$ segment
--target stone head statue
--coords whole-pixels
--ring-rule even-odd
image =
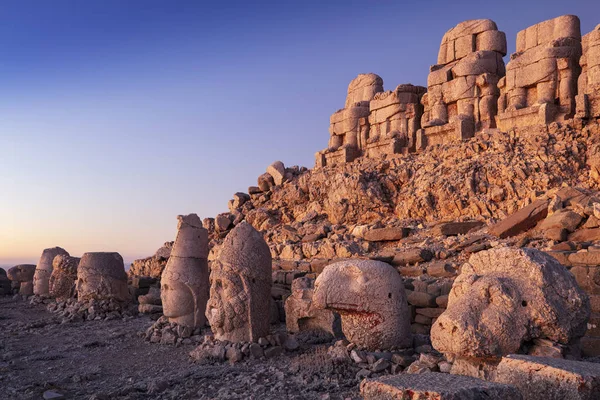
[[[242,222],[233,229],[227,236],[223,245],[218,259],[213,262],[210,275],[210,296],[206,311],[206,315],[216,338],[220,340],[228,340],[234,342],[253,342],[269,334],[271,289],[272,281],[271,273],[272,269],[270,249],[259,232],[246,222]]]
[[[20,283],[19,288],[19,294],[24,296],[28,296],[33,295],[33,280],[36,268],[36,266],[31,264],[21,264],[10,268],[7,272],[7,276],[9,280]]]
[[[176,239],[169,259],[161,277],[161,296],[164,315],[168,317],[170,321],[193,329],[204,326],[206,322],[205,311],[209,293],[208,250],[208,232],[203,226],[196,213],[184,216],[178,216],[178,230]]]
[[[61,300],[76,297],[76,292],[77,270],[80,260],[80,258],[68,256],[69,255],[59,254],[53,259],[53,270],[49,282],[49,293],[51,297]]]
[[[69,255],[67,251],[59,247],[52,248],[44,249],[36,268],[33,281],[35,295],[45,296],[49,294],[49,280],[52,273],[53,265],[53,261],[56,256],[60,254]]]
[[[123,259],[119,253],[113,252],[90,252],[83,255],[80,261],[77,273],[77,282],[76,286],[78,301],[85,301],[93,299],[102,300],[106,300],[113,299],[122,302],[127,302],[131,300],[127,283],[127,276],[124,267]]]
[[[536,249],[498,248],[473,254],[468,263],[464,264],[451,290],[447,310],[434,322],[431,332],[432,344],[440,352],[460,358],[498,359],[507,354],[519,353],[523,343],[539,338],[562,344],[567,344],[585,333],[590,312],[589,298],[579,287],[573,275],[552,257]]]
[[[384,262],[370,260],[353,260],[334,263],[326,267],[316,280],[313,298],[313,307],[332,310],[341,314],[342,329],[347,339],[359,346],[368,350],[385,349],[393,347],[408,347],[413,343],[410,331],[410,316],[404,288],[400,274],[392,267]]]

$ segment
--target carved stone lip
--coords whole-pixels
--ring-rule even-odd
[[[356,304],[351,303],[337,302],[328,303],[330,302],[327,303],[327,308],[330,308],[340,310],[355,312],[360,313],[364,312],[368,312],[370,311],[365,309],[361,306]]]

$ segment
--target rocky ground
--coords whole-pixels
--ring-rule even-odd
[[[102,321],[73,322],[61,324],[61,318],[48,312],[43,305],[32,305],[27,302],[3,296],[0,300],[0,399],[29,399],[52,398],[79,399],[325,399],[359,399],[355,367],[347,365],[334,365],[327,355],[328,344],[307,346],[298,351],[267,360],[248,360],[232,365],[222,362],[194,364],[189,355],[193,345],[177,347],[147,343],[137,334],[147,329],[154,321],[147,317]]]

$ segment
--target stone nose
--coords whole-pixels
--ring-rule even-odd
[[[457,318],[447,311],[446,311],[437,319],[432,327],[431,336],[433,347],[440,352],[457,354],[460,353],[463,347],[467,346],[467,344],[463,339],[468,328],[465,323],[461,318]]]

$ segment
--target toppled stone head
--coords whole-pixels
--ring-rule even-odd
[[[69,255],[59,254],[53,259],[53,270],[49,282],[49,292],[50,296],[59,300],[64,300],[70,298],[76,297],[76,293],[77,270],[80,260],[80,258],[68,256]]]
[[[28,296],[33,295],[33,280],[36,268],[36,266],[31,264],[22,264],[10,268],[7,272],[7,276],[9,280],[20,283],[19,288],[19,294],[23,296]]]
[[[204,315],[209,294],[208,249],[208,232],[202,225],[199,217],[194,213],[186,216],[178,215],[178,230],[176,239],[168,261],[161,278],[161,296],[164,315],[172,322],[194,329],[205,325],[206,319]]]
[[[399,273],[391,266],[383,262],[370,260],[353,260],[338,262],[327,266],[316,280],[313,298],[313,307],[332,310],[340,314],[342,321],[342,329],[347,339],[359,346],[368,350],[385,349],[393,347],[408,347],[413,343],[410,331],[410,317],[404,287]]]
[[[53,268],[53,260],[58,254],[69,255],[67,251],[59,247],[44,249],[43,252],[37,264],[33,280],[34,291],[34,295],[45,296],[49,295],[49,281]]]
[[[584,335],[590,312],[589,298],[578,286],[572,274],[552,257],[536,249],[498,248],[474,254],[462,268],[461,273],[454,283],[449,297],[448,308],[432,326],[431,335],[433,346],[440,352],[459,358],[466,358],[499,360],[503,355],[522,352],[522,345],[535,339],[546,339],[563,345]]]
[[[227,235],[218,258],[211,264],[210,283],[210,298],[206,310],[206,314],[216,339],[237,342],[253,342],[269,334],[271,290],[272,280],[271,274],[272,264],[270,249],[259,232],[246,222],[242,222],[238,225]]]
[[[80,261],[77,273],[77,285],[76,285],[78,300],[80,302],[86,301],[94,299],[99,300],[108,300],[113,299],[122,302],[128,302],[130,299],[127,283],[127,276],[125,272],[123,260],[120,254],[115,252],[90,252],[83,255]]]

